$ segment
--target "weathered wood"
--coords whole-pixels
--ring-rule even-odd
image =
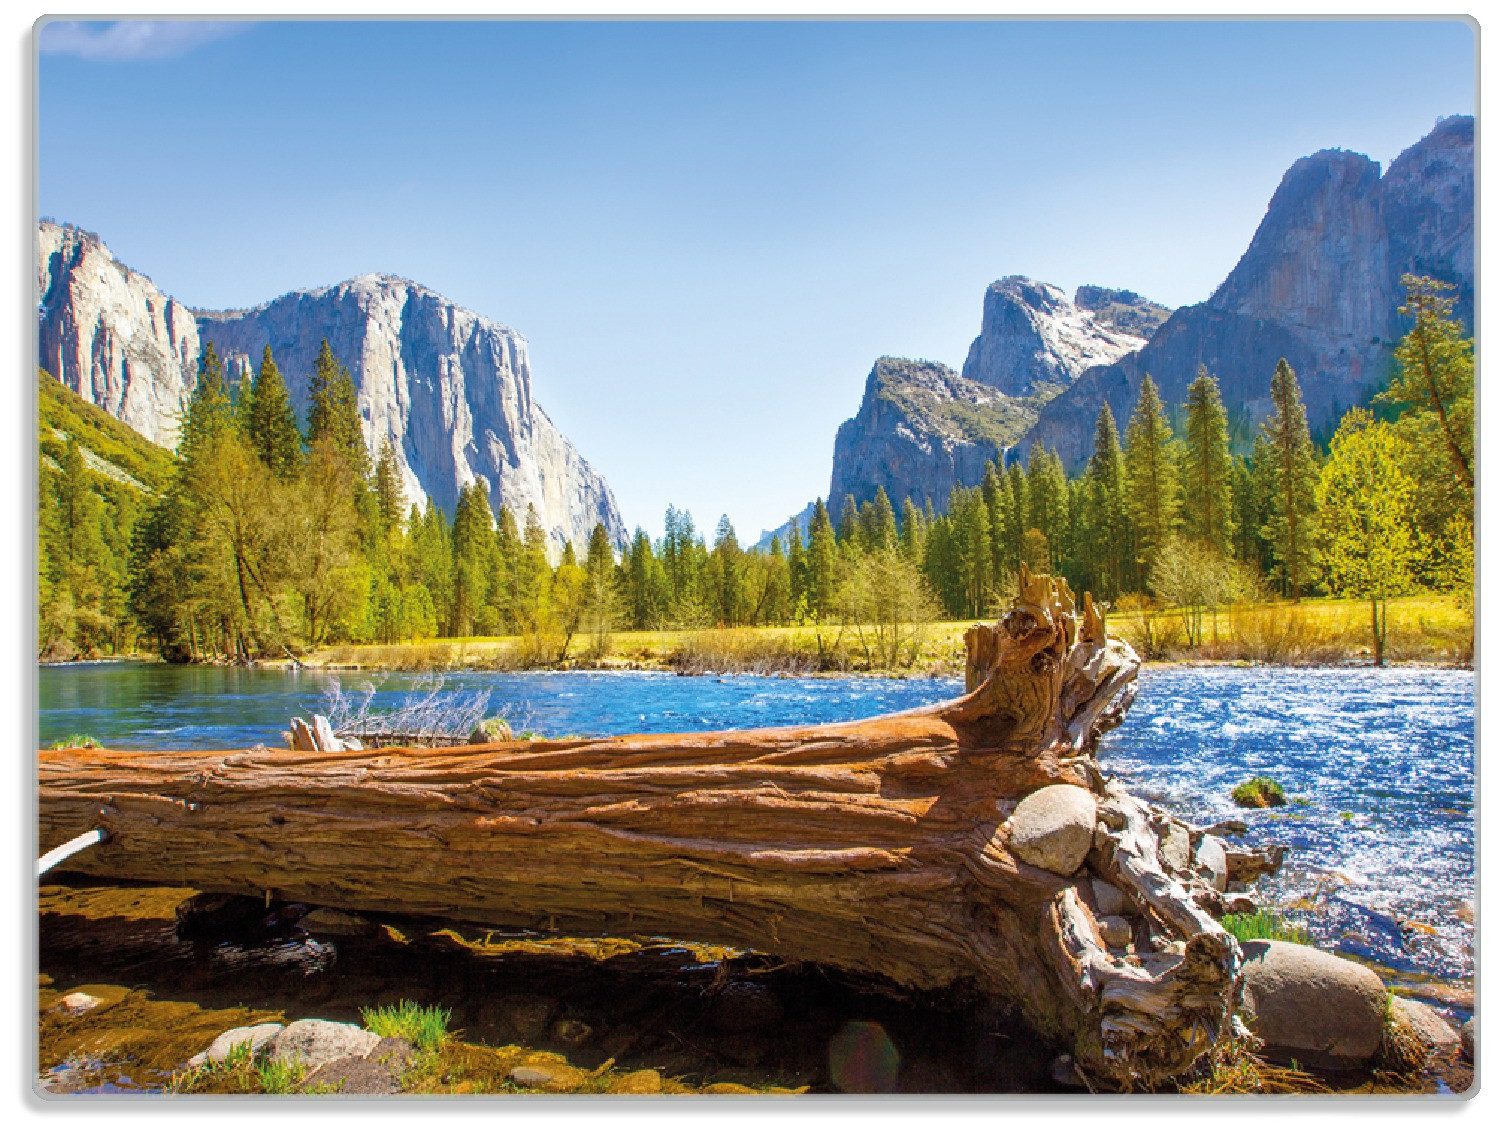
[[[355,909],[395,911],[576,934],[627,934],[722,943],[882,975],[901,985],[926,989],[961,983],[1016,1006],[1036,1030],[1072,1056],[1094,1086],[1140,1087],[1182,1070],[1231,1027],[1238,986],[1238,948],[1199,901],[1215,902],[1212,886],[1162,867],[1145,805],[1104,782],[1092,757],[1101,731],[1118,722],[1132,696],[1138,659],[1128,645],[1106,635],[1102,616],[1087,596],[1080,621],[1065,582],[1023,573],[1018,597],[998,625],[976,627],[967,634],[969,692],[954,701],[868,720],[812,727],[335,753],[280,751],[178,752],[51,751],[40,754],[40,827],[43,844],[103,824],[111,840],[76,858],[73,867],[102,877],[168,883]],[[1026,864],[1007,847],[1007,818],[1026,794],[1057,783],[1093,791],[1100,813],[1089,861],[1069,878]],[[1092,908],[1094,876],[1116,885],[1137,907],[1134,944],[1125,954],[1105,947]]]

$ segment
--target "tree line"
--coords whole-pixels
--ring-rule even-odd
[[[168,659],[249,658],[297,652],[333,642],[403,643],[432,637],[513,634],[536,663],[603,651],[613,630],[819,623],[854,628],[869,652],[888,665],[915,651],[910,625],[941,616],[962,619],[993,615],[1008,596],[1022,561],[1118,604],[1156,599],[1185,609],[1190,643],[1195,619],[1221,604],[1273,592],[1292,598],[1321,591],[1370,599],[1378,657],[1384,600],[1415,588],[1469,589],[1473,554],[1473,353],[1443,283],[1408,276],[1405,311],[1415,323],[1396,351],[1394,378],[1371,405],[1345,414],[1325,453],[1312,440],[1296,374],[1283,359],[1270,378],[1271,411],[1245,456],[1232,452],[1227,414],[1214,375],[1200,368],[1174,429],[1155,382],[1147,375],[1122,433],[1108,404],[1098,412],[1092,456],[1072,479],[1054,451],[1034,445],[1025,463],[991,463],[978,486],[953,488],[942,511],[906,499],[898,512],[883,489],[861,505],[846,496],[836,518],[819,499],[807,528],[774,537],[765,551],[743,547],[726,515],[706,541],[687,512],[669,506],[660,540],[639,529],[618,557],[605,527],[596,524],[581,557],[571,542],[551,553],[536,509],[495,508],[482,481],[463,487],[452,518],[432,502],[406,508],[396,450],[387,444],[372,463],[361,429],[352,378],[324,341],[310,380],[310,409],[302,426],[269,346],[253,376],[234,392],[211,345],[206,348],[166,485],[140,509],[107,502],[71,441],[58,468],[44,471],[39,524],[43,649],[104,650],[137,629]]]

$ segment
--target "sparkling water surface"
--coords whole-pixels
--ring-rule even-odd
[[[1474,894],[1474,676],[1465,670],[1183,667],[1143,669],[1137,701],[1122,726],[1103,740],[1100,761],[1135,791],[1202,825],[1233,817],[1249,823],[1249,840],[1285,842],[1292,847],[1285,871],[1262,889],[1308,925],[1320,943],[1370,958],[1399,971],[1463,981],[1471,977]],[[39,668],[39,738],[42,745],[77,732],[118,748],[177,749],[278,744],[291,716],[327,711],[327,689],[336,682],[347,695],[374,689],[371,710],[394,708],[428,680],[416,675],[94,663]],[[809,679],[744,676],[685,677],[650,672],[462,673],[445,675],[445,688],[490,691],[490,711],[506,714],[517,727],[552,736],[803,724],[854,719],[935,702],[962,692],[956,680]],[[1232,804],[1231,787],[1253,774],[1280,780],[1292,802],[1279,810],[1247,811]]]

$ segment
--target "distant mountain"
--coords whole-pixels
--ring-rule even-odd
[[[828,505],[836,518],[846,495],[864,503],[883,486],[897,509],[908,496],[920,507],[929,497],[940,509],[954,484],[971,485],[981,480],[985,464],[999,457],[1031,428],[1045,403],[1064,392],[1089,365],[1113,361],[1142,347],[1168,310],[1129,291],[1086,286],[1071,300],[1061,288],[1011,275],[993,283],[985,292],[980,331],[971,346],[961,374],[939,363],[885,357],[878,360],[869,375],[859,413],[839,427],[835,444]]]
[[[96,235],[45,221],[38,227],[39,361],[59,380],[154,442],[174,446],[177,418],[192,393],[200,350],[211,341],[233,377],[242,378],[258,363],[264,345],[271,345],[299,412],[305,417],[312,362],[324,337],[354,377],[366,440],[373,458],[388,439],[397,450],[409,502],[424,503],[429,496],[451,514],[460,488],[476,478],[486,481],[493,506],[507,505],[520,516],[533,504],[554,543],[584,544],[595,522],[603,522],[618,546],[625,544],[625,529],[610,489],[533,400],[526,340],[516,332],[456,305],[421,285],[393,276],[367,275],[320,289],[290,293],[253,309],[226,312],[194,311],[160,292],[149,279],[118,262]]]
[[[1035,441],[1057,450],[1071,471],[1087,460],[1098,410],[1107,401],[1122,425],[1135,404],[1142,377],[1149,371],[1169,404],[1181,403],[1201,363],[1218,378],[1226,405],[1244,432],[1270,412],[1269,382],[1277,361],[1284,356],[1297,371],[1313,430],[1328,429],[1347,408],[1367,401],[1391,374],[1393,349],[1411,322],[1397,313],[1404,294],[1399,280],[1404,272],[1430,275],[1457,285],[1458,313],[1472,326],[1474,307],[1474,118],[1450,117],[1395,159],[1382,177],[1378,163],[1353,152],[1326,150],[1297,161],[1285,174],[1245,254],[1208,301],[1175,311],[1141,350],[1089,370],[1047,404],[1018,450],[1023,454]]]

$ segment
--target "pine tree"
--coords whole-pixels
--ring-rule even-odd
[[[835,602],[838,559],[837,539],[826,506],[821,498],[815,501],[814,511],[809,524],[808,554],[807,561],[808,569],[809,609],[816,619],[826,619],[831,615]]]
[[[310,382],[309,445],[326,438],[347,462],[358,481],[367,480],[370,474],[370,462],[358,408],[356,391],[349,370],[336,360],[326,338],[322,342]]]
[[[1088,543],[1086,562],[1092,579],[1088,584],[1100,595],[1113,596],[1123,591],[1133,564],[1133,544],[1125,484],[1125,467],[1117,426],[1112,410],[1106,401],[1097,416],[1094,449],[1083,479],[1081,528],[1080,541]]]
[[[285,382],[274,360],[271,348],[268,344],[264,349],[260,366],[242,401],[242,417],[246,433],[260,460],[282,481],[294,480],[301,469],[303,455],[303,439]]]
[[[1308,583],[1311,558],[1311,542],[1316,509],[1317,467],[1306,415],[1295,373],[1283,357],[1278,363],[1271,384],[1273,411],[1262,427],[1269,447],[1270,492],[1268,518],[1261,528],[1285,592],[1297,600]]]
[[[1234,534],[1233,464],[1230,449],[1227,416],[1216,381],[1201,365],[1198,376],[1189,387],[1188,393],[1183,481],[1183,532],[1189,538],[1225,555],[1229,554]]]
[[[1473,461],[1474,423],[1474,363],[1472,338],[1464,337],[1462,325],[1453,317],[1457,299],[1449,295],[1455,286],[1430,278],[1407,274],[1401,279],[1408,295],[1400,311],[1414,318],[1415,324],[1396,349],[1397,373],[1391,385],[1379,396],[1379,400],[1431,415],[1435,444],[1440,444],[1453,475],[1472,497],[1474,484]]]
[[[842,503],[836,533],[838,545],[847,551],[855,549],[858,545],[859,533],[859,521],[857,505],[852,494],[846,494]]]
[[[878,487],[874,499],[870,500],[868,518],[862,520],[864,524],[863,544],[866,551],[893,549],[897,543],[897,528],[895,512],[884,486]]]
[[[401,515],[405,505],[404,487],[397,454],[393,443],[388,439],[383,445],[375,470],[374,491],[377,510],[383,527],[387,533],[400,527]]]
[[[1126,474],[1126,491],[1131,521],[1135,534],[1136,561],[1141,574],[1149,573],[1160,550],[1178,527],[1180,519],[1180,487],[1178,466],[1170,427],[1154,381],[1147,374],[1143,379],[1137,406],[1127,427],[1124,455]]]

